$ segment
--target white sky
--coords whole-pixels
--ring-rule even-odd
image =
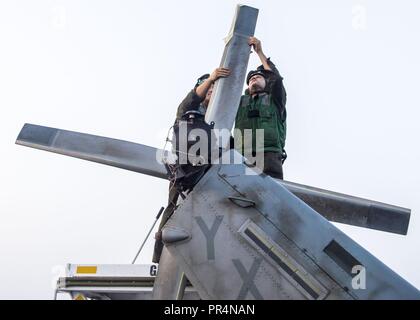
[[[237,1],[89,1],[1,0],[0,5],[0,214],[0,298],[49,299],[53,296],[53,281],[67,263],[127,263],[131,261],[160,207],[166,204],[168,182],[135,173],[15,145],[15,139],[25,122],[111,137],[161,147],[167,129],[173,122],[177,106],[199,76],[218,66]],[[263,49],[277,65],[284,79],[288,95],[288,133],[286,145],[289,157],[285,165],[285,179],[410,208],[412,213],[408,237],[347,226],[337,226],[415,286],[420,289],[420,245],[419,148],[419,113],[418,77],[420,73],[418,31],[420,27],[418,1],[348,0],[344,1],[322,0],[249,1],[245,3],[260,9],[256,34],[262,41]],[[150,263],[153,244],[151,238],[139,259],[140,263]],[[254,68],[259,61],[252,55],[249,68]]]

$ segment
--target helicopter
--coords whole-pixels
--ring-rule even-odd
[[[25,123],[15,142],[20,145],[78,158],[124,169],[171,181],[180,193],[176,209],[161,231],[164,246],[152,292],[152,299],[183,299],[188,283],[192,286],[200,299],[304,299],[313,300],[336,299],[352,300],[361,299],[420,299],[418,290],[331,223],[335,222],[400,234],[407,234],[411,211],[409,209],[273,178],[263,173],[235,149],[230,146],[230,136],[240,99],[250,53],[247,39],[254,35],[259,9],[238,4],[226,43],[220,66],[232,70],[231,77],[217,80],[205,117],[201,118],[193,111],[186,115],[187,133],[175,137],[187,146],[187,153],[197,140],[197,129],[212,138],[207,145],[211,151],[209,155],[199,157],[185,163],[179,162],[180,150],[172,140],[175,161],[170,156],[170,151],[136,143],[88,134]]]

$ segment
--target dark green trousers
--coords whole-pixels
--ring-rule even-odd
[[[155,235],[155,243],[152,261],[155,263],[159,263],[160,258],[163,248],[163,243],[161,237],[161,231],[163,227],[172,215],[175,210],[179,194],[171,182],[169,188],[169,192],[168,203],[162,215],[161,221],[159,226],[158,231]]]
[[[274,178],[281,179],[283,180],[282,158],[282,154],[279,152],[265,152],[264,155],[264,164],[263,168],[260,168],[264,173]]]

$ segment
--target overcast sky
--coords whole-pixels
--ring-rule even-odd
[[[53,281],[67,263],[127,263],[131,261],[160,207],[166,205],[168,182],[144,175],[15,145],[15,140],[24,122],[105,136],[161,147],[168,127],[173,123],[177,106],[199,76],[218,67],[237,1],[131,1],[77,0],[45,1],[1,0],[0,5],[0,214],[0,298],[49,299],[53,297]],[[411,208],[412,213],[408,236],[403,236],[336,224],[339,228],[414,285],[420,289],[420,231],[419,112],[418,77],[420,73],[418,30],[419,1],[350,0],[244,1],[260,10],[256,34],[261,39],[264,52],[271,57],[283,76],[288,95],[288,129],[286,147],[289,156],[285,164],[285,179],[292,181]],[[140,264],[151,262],[153,243],[151,238],[139,259]],[[254,69],[259,61],[252,54],[249,67]]]

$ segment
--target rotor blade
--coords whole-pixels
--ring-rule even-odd
[[[411,210],[406,208],[396,206],[370,200],[347,195],[317,188],[281,180],[275,180],[280,183],[296,196],[302,200],[327,219],[332,221],[362,227],[404,235],[407,234]]]
[[[160,178],[167,179],[167,171],[164,165],[158,161],[159,155],[163,155],[163,151],[152,147],[126,141],[109,138],[76,132],[47,127],[25,123],[16,141],[16,144],[61,154],[116,167],[149,175]]]
[[[206,114],[205,119],[207,123],[215,122],[214,129],[228,129],[221,132],[222,138],[221,147],[226,148],[229,142],[228,136],[229,136],[235,119],[241,96],[248,63],[250,54],[250,47],[248,44],[248,38],[254,35],[258,13],[258,9],[243,5],[238,5],[235,14],[230,32],[226,40],[227,41],[220,65],[222,67],[229,68],[231,72],[227,78],[221,78],[216,81],[213,92]]]

